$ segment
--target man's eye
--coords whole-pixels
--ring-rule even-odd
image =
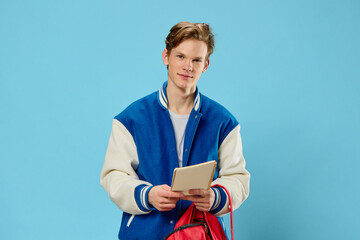
[[[177,55],[178,58],[182,59],[184,57],[181,55]]]
[[[199,59],[195,59],[192,61],[197,62],[201,62],[201,60]]]

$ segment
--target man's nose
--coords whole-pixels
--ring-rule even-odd
[[[184,69],[187,71],[192,71],[193,69],[193,65],[191,60],[189,60],[185,62]]]

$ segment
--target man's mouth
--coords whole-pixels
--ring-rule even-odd
[[[186,79],[191,78],[193,77],[190,75],[182,74],[178,74],[179,76]]]

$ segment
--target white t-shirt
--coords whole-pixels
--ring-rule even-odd
[[[171,119],[173,124],[175,135],[177,150],[178,159],[179,163],[179,167],[182,167],[182,160],[183,155],[184,141],[186,126],[188,121],[189,115],[180,115],[176,114],[169,110],[170,116]]]

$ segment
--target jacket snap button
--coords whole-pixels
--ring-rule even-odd
[[[171,220],[170,223],[171,224],[175,223]]]
[[[195,115],[195,118],[197,118],[197,115]]]

